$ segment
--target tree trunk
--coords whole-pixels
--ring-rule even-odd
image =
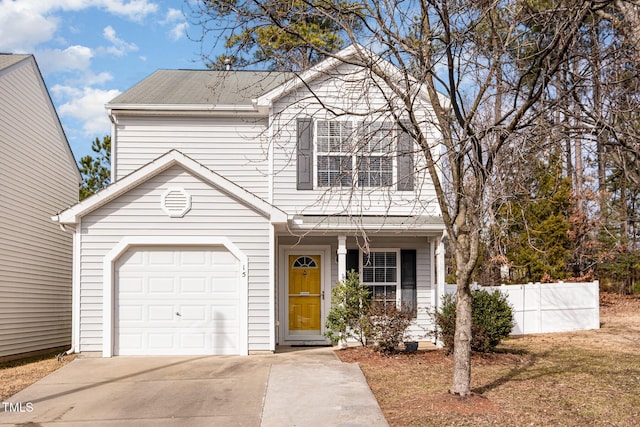
[[[461,276],[457,274],[456,313],[456,322],[454,340],[454,347],[453,354],[454,362],[453,379],[451,393],[462,396],[467,396],[471,394],[470,386],[471,380],[471,339],[472,335],[471,294],[469,283],[465,283],[461,282]]]
[[[476,253],[471,246],[475,243],[475,239],[470,240],[468,235],[464,233],[459,233],[456,240],[456,281],[457,285],[456,300],[456,319],[453,356],[454,362],[453,379],[451,393],[462,396],[467,396],[471,394],[471,349],[472,327],[472,313],[470,281],[471,275],[475,261],[470,262]]]

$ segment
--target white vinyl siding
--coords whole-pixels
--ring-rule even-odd
[[[208,168],[247,190],[263,198],[268,197],[268,164],[267,160],[268,144],[266,133],[266,119],[218,117],[208,118],[169,118],[127,117],[119,114],[116,129],[116,179],[120,179],[171,150],[175,149]]]
[[[394,152],[390,155],[391,162],[379,161],[381,157],[388,155],[384,146],[374,153],[375,160],[368,155],[370,162],[358,162],[358,155],[351,150],[352,185],[347,185],[348,178],[343,178],[343,186],[323,186],[325,180],[329,183],[345,173],[346,163],[344,149],[334,142],[332,151],[330,141],[338,139],[330,133],[331,129],[317,128],[321,122],[350,122],[352,127],[361,122],[385,123],[391,119],[380,114],[379,109],[385,106],[385,100],[379,91],[363,84],[349,84],[345,82],[366,82],[366,76],[349,65],[344,64],[339,67],[348,76],[344,79],[325,76],[311,82],[313,94],[307,88],[300,88],[276,101],[270,120],[273,130],[273,202],[276,206],[290,214],[317,215],[330,214],[349,215],[439,215],[439,210],[434,189],[426,171],[424,158],[417,146],[414,154],[416,174],[414,191],[395,191],[397,178],[393,170],[397,159]],[[314,120],[314,188],[310,190],[296,190],[296,118],[307,117]],[[432,142],[440,138],[435,130],[427,125],[425,120],[425,131]],[[358,114],[333,116],[326,111],[330,110],[340,112],[353,112]],[[430,110],[427,105],[417,109],[417,114],[429,114]],[[378,186],[389,179],[391,172],[391,186]],[[316,97],[323,100],[326,110],[315,101]],[[360,185],[357,179],[359,169],[363,172]]]
[[[63,231],[51,220],[51,216],[77,202],[79,177],[78,171],[46,89],[34,62],[31,58],[0,72],[0,357],[58,347],[70,347],[71,340],[72,233]]]
[[[269,225],[267,219],[242,203],[199,179],[178,166],[174,166],[82,218],[81,268],[80,277],[81,284],[80,301],[80,352],[102,351],[102,332],[103,260],[108,252],[126,236],[196,236],[227,237],[248,257],[248,341],[249,351],[269,350],[269,328],[273,321],[269,316]],[[192,203],[191,210],[182,218],[171,218],[161,209],[161,195],[169,187],[182,188],[191,195]]]

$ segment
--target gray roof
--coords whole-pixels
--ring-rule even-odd
[[[31,56],[32,55],[26,54],[14,54],[0,53],[0,70],[7,68]]]
[[[111,106],[119,104],[130,105],[195,105],[199,104],[216,105],[251,105],[251,100],[256,98],[281,84],[293,75],[289,73],[258,71],[222,71],[200,70],[158,70],[128,90],[113,99],[109,104]]]

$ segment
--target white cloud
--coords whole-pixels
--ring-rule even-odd
[[[133,43],[129,43],[117,37],[116,32],[111,26],[106,26],[103,31],[103,37],[112,43],[112,46],[106,48],[106,52],[116,56],[123,56],[127,53],[137,51],[138,49],[137,45]]]
[[[145,0],[133,0],[129,1],[117,0],[101,0],[94,3],[99,3],[109,12],[113,14],[123,16],[134,21],[140,21],[149,14],[155,13],[158,9],[158,5]],[[71,2],[74,0],[66,0]]]
[[[96,75],[92,73],[86,75],[83,81],[87,85],[101,85],[109,81],[113,80],[113,75],[108,72],[102,72]]]
[[[185,37],[187,32],[188,24],[182,11],[174,8],[169,8],[166,15],[164,20],[158,22],[163,25],[170,25],[172,26],[168,33],[170,38],[175,41]]]
[[[45,16],[36,8],[25,7],[21,2],[3,0],[0,4],[0,51],[11,52],[31,53],[38,44],[51,40],[53,38],[59,22],[58,18]]]
[[[174,40],[178,40],[185,36],[188,25],[186,22],[175,25],[169,32],[170,37]]]
[[[89,69],[93,53],[89,47],[77,45],[72,45],[63,50],[57,49],[47,49],[36,52],[36,59],[44,75],[56,72],[76,70],[85,71]]]
[[[53,96],[68,100],[59,106],[58,111],[61,117],[74,119],[82,122],[82,129],[86,136],[91,136],[97,134],[108,134],[111,128],[107,113],[104,107],[105,104],[121,93],[120,91],[115,89],[109,90],[105,90],[89,87],[79,88],[68,86],[56,85],[51,88]]]
[[[55,15],[56,12],[77,11],[92,8],[97,8],[133,21],[139,22],[149,15],[157,12],[158,5],[148,0],[53,0],[46,1],[35,0],[0,0],[0,51],[32,53],[38,45],[53,39],[60,23],[60,18]]]
[[[163,25],[173,23],[179,21],[184,21],[185,18],[183,12],[177,9],[171,8],[169,8],[167,12],[166,16],[164,20],[159,22]]]

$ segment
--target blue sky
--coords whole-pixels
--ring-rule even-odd
[[[91,153],[91,141],[110,133],[110,125],[104,104],[157,69],[205,68],[200,58],[201,44],[189,39],[188,35],[198,38],[201,29],[189,25],[183,14],[184,0],[0,0],[0,53],[34,53],[76,159]]]

